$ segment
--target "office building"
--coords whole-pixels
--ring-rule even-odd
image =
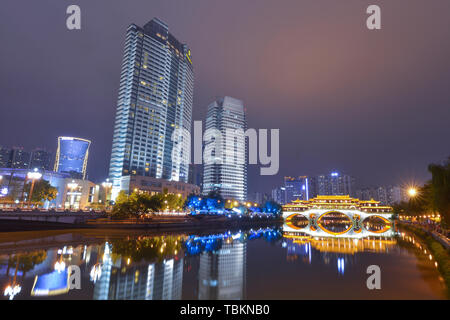
[[[286,203],[286,194],[285,187],[279,187],[272,190],[272,200],[276,202],[281,205],[287,204]]]
[[[284,179],[285,195],[285,199],[284,203],[289,203],[296,199],[303,200],[309,200],[309,186],[308,177],[304,176],[294,178],[292,177],[285,177]]]
[[[235,199],[241,201],[245,201],[247,197],[247,146],[245,137],[246,123],[246,117],[243,102],[237,99],[225,96],[211,103],[208,108],[205,128],[204,147],[204,155],[203,194],[206,195],[211,192],[217,190],[226,199]]]
[[[355,179],[351,176],[334,171],[329,174],[325,175],[321,175],[315,176],[310,178],[309,198],[312,198],[318,195],[350,195],[351,197],[355,196]]]
[[[6,168],[10,167],[10,160],[11,154],[11,150],[12,149],[1,146],[0,147],[0,168]]]
[[[190,139],[189,135],[191,130],[194,77],[191,53],[187,45],[180,42],[170,33],[167,25],[156,17],[142,27],[132,24],[127,29],[123,56],[116,115],[109,172],[109,176],[113,184],[112,196],[113,200],[121,189],[122,177],[132,175],[145,176],[174,181],[187,182],[190,158]]]
[[[26,169],[30,168],[31,153],[25,150],[21,147],[13,147],[11,150],[9,165],[8,167],[16,169]]]
[[[51,170],[51,164],[52,162],[51,153],[43,149],[37,148],[32,151],[31,155],[30,168],[32,169],[36,168],[40,170]]]
[[[201,165],[190,164],[189,167],[189,178],[188,180],[189,184],[195,185],[200,187],[201,188],[202,187],[203,179],[203,169]]]
[[[374,199],[372,200],[380,201],[384,205],[393,205],[400,202],[404,201],[408,201],[408,198],[406,194],[406,190],[399,186],[387,186],[369,187],[363,188],[356,190],[356,197],[362,200],[369,200]]]
[[[55,162],[54,171],[60,173],[69,173],[73,178],[80,179],[86,179],[87,160],[88,162],[89,149],[91,142],[85,139],[70,137],[58,137],[58,143]]]
[[[129,175],[121,178],[121,190],[125,191],[127,194],[131,194],[133,192],[141,192],[153,195],[159,193],[166,192],[170,194],[179,194],[184,197],[186,197],[192,194],[199,195],[200,193],[200,187],[196,185],[186,183],[178,181],[172,181],[150,177]]]
[[[272,197],[267,194],[268,193],[259,192],[255,192],[248,196],[248,201],[263,205],[266,201],[269,201]]]
[[[30,152],[26,150],[22,147],[18,147],[8,148],[0,146],[0,168],[27,169],[32,169],[37,168],[40,170],[51,170],[51,154],[45,150],[40,148],[37,148]]]

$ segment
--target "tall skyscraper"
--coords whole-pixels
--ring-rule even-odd
[[[218,190],[224,199],[235,199],[241,201],[245,201],[247,197],[247,163],[246,159],[247,153],[246,141],[244,133],[246,129],[246,117],[243,102],[234,98],[226,96],[218,99],[209,105],[206,120],[205,133],[204,156],[203,193],[206,195],[212,191]],[[227,134],[232,134],[233,138],[227,136]]]
[[[73,178],[80,179],[85,179],[86,175],[86,171],[89,152],[89,148],[91,143],[89,140],[79,138],[69,137],[58,137],[58,144],[54,168],[54,172],[65,173],[70,173]]]
[[[109,177],[113,182],[113,198],[121,188],[121,176],[135,175],[155,177],[169,180],[187,182],[190,150],[190,143],[189,134],[191,130],[194,78],[193,68],[190,51],[187,45],[180,42],[170,33],[167,24],[155,18],[142,27],[132,24],[127,29],[120,81],[115,124],[109,173]]]

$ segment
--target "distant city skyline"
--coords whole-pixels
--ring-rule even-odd
[[[196,88],[193,104],[193,120],[204,120],[207,104],[217,96],[227,95],[239,97],[246,102],[249,127],[280,128],[280,170],[277,176],[262,177],[255,166],[249,166],[248,191],[269,192],[284,176],[315,175],[338,168],[355,176],[362,185],[386,185],[428,180],[427,164],[446,160],[449,150],[441,143],[450,133],[450,95],[447,88],[450,78],[448,65],[450,24],[446,14],[450,9],[449,1],[408,1],[408,13],[404,9],[404,2],[379,1],[383,9],[383,30],[369,32],[363,23],[366,3],[328,1],[324,3],[282,1],[283,5],[270,1],[261,1],[256,5],[239,1],[218,2],[201,0],[194,3],[160,1],[120,3],[108,3],[107,8],[83,0],[79,3],[83,10],[83,25],[80,31],[68,31],[64,24],[66,4],[54,3],[51,10],[39,3],[30,3],[27,12],[15,1],[5,0],[1,16],[2,25],[0,39],[7,45],[2,52],[0,81],[2,116],[0,146],[22,146],[28,150],[38,146],[55,151],[54,138],[61,135],[85,137],[93,142],[87,171],[91,179],[101,181],[107,178],[125,33],[127,26],[133,22],[141,26],[154,17],[159,17],[169,25],[177,37],[190,45],[196,70]],[[414,33],[410,28],[411,16],[418,17],[414,22]],[[224,28],[230,16],[234,18],[232,25]],[[323,19],[310,19],[319,14]],[[35,59],[28,59],[31,50]],[[324,13],[323,4],[329,9]]]

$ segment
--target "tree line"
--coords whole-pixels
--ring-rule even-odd
[[[450,225],[450,156],[443,164],[431,164],[428,166],[428,170],[431,174],[432,178],[418,189],[417,197],[412,197],[408,202],[402,202],[394,206],[394,212],[397,214],[401,214],[415,216],[432,213],[440,213],[442,226],[446,228]]]
[[[181,194],[169,194],[166,188],[163,192],[152,195],[147,193],[138,192],[134,192],[128,195],[123,191],[120,191],[115,201],[114,207],[111,212],[111,217],[120,219],[123,218],[137,217],[148,214],[153,214],[157,212],[168,211],[179,211],[183,210],[185,201]]]

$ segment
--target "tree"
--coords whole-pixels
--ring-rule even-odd
[[[58,191],[57,188],[53,187],[47,180],[41,179],[42,180],[35,181],[31,202],[51,201],[56,199]],[[30,192],[32,182],[28,182],[25,186],[24,189],[24,193],[25,191],[28,195]]]
[[[166,209],[171,210],[179,210],[183,208],[185,200],[179,193],[177,195],[165,193],[158,193],[154,195],[150,195],[146,193],[142,193],[134,192],[128,196],[122,191],[118,196],[115,204],[111,213],[111,217],[118,218],[138,217],[145,214],[160,212]]]
[[[13,256],[9,258],[8,265],[8,269],[17,267],[17,269],[23,272],[23,277],[25,277],[25,273],[33,269],[37,265],[41,264],[46,259],[47,255],[46,251],[40,250],[41,251],[30,252],[32,253],[18,254]]]
[[[123,191],[124,190],[120,191],[116,199],[115,204],[111,212],[111,216],[114,218],[121,219],[130,217],[131,213],[131,208],[130,204],[128,200],[128,195]]]
[[[445,225],[448,225],[450,222],[450,156],[443,165],[433,164],[429,165],[428,170],[432,174],[432,178],[430,182],[429,195],[432,205],[434,209],[439,212]]]

